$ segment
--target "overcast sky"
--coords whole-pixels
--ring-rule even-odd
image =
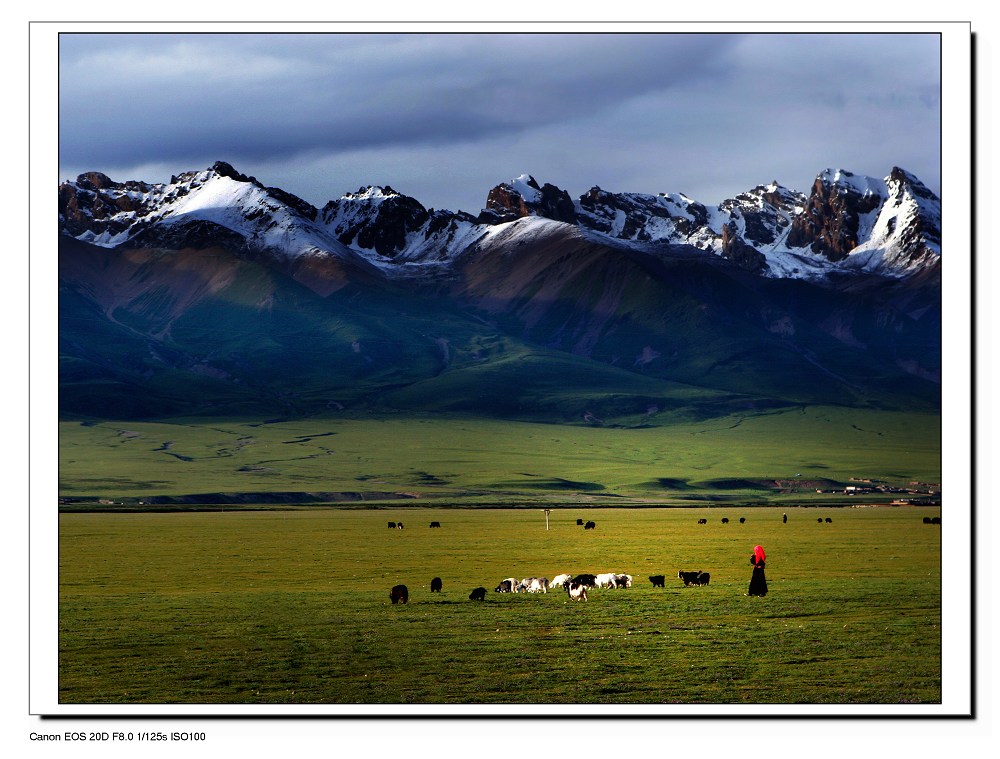
[[[60,179],[97,169],[117,180],[167,181],[171,175],[224,160],[267,185],[283,188],[318,206],[365,185],[389,185],[430,207],[479,212],[491,187],[525,172],[579,196],[595,185],[614,192],[680,192],[710,205],[772,179],[806,193],[817,174],[830,167],[883,178],[895,165],[907,169],[940,195],[940,53],[937,34],[648,34],[413,34],[394,35],[208,34],[63,34],[60,39]]]

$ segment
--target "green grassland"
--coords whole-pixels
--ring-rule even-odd
[[[866,704],[933,703],[941,701],[940,527],[922,524],[921,517],[940,510],[907,508],[610,509],[554,508],[549,531],[539,509],[438,509],[401,507],[157,514],[63,513],[59,520],[59,699],[64,704],[628,704]],[[632,589],[591,591],[589,602],[569,602],[563,592],[533,595],[493,593],[502,578],[607,571],[634,574]],[[768,550],[768,597],[745,597],[751,549],[758,542]],[[710,571],[711,585],[686,588],[676,578],[677,569]],[[410,587],[410,604],[392,606],[387,591],[398,582]],[[477,585],[489,589],[484,604],[467,600]],[[647,576],[666,574],[666,588],[652,588]],[[443,578],[443,593],[428,592],[433,576]],[[594,531],[575,525],[578,516],[596,521]],[[386,530],[386,520],[404,521],[404,530]],[[306,424],[284,432],[316,432]]]
[[[661,416],[654,420],[633,419],[633,426],[558,425],[443,414],[321,417],[277,421],[181,419],[170,422],[60,422],[59,458],[60,496],[68,498],[140,499],[154,495],[220,493],[324,492],[359,494],[369,500],[383,500],[395,493],[423,499],[446,498],[453,502],[493,504],[542,499],[639,500],[687,505],[706,499],[744,503],[786,499],[766,482],[791,479],[803,485],[792,498],[817,497],[811,483],[844,482],[855,476],[905,484],[910,481],[940,483],[940,419],[937,413],[882,411],[826,406],[806,406],[765,411],[750,410],[705,420]]]

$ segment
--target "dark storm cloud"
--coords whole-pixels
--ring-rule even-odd
[[[829,167],[884,177],[895,164],[905,167],[939,192],[939,100],[938,43],[936,35],[694,34],[608,34],[186,35],[62,35],[60,47],[60,155],[64,176],[95,168],[116,177],[164,181],[170,174],[227,159],[240,170],[318,203],[366,184],[389,184],[431,206],[479,210],[490,186],[526,171],[578,195],[596,183],[613,191],[683,192],[710,204],[773,178],[804,192],[818,172]]]
[[[584,38],[541,35],[255,36],[78,36],[62,38],[61,111],[65,162],[75,164],[84,161],[132,163],[185,158],[193,149],[261,159],[316,150],[338,151],[411,144],[438,144],[508,134],[609,109],[630,98],[688,76],[731,38],[682,37],[668,41],[654,36],[589,35]]]

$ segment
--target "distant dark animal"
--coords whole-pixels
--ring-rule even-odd
[[[571,580],[569,584],[584,585],[591,588],[596,587],[597,583],[596,575],[583,573],[578,575]]]
[[[441,592],[442,588],[442,581],[440,577],[436,577],[431,580],[430,591],[433,592]]]
[[[682,580],[685,586],[689,586],[693,584],[700,572],[701,571],[678,571],[678,578]]]
[[[682,580],[685,586],[697,585],[697,586],[709,584],[709,574],[701,571],[682,571],[684,570],[678,572],[678,578]]]
[[[929,517],[924,517],[922,521],[923,521],[923,524],[932,524],[932,519]]]
[[[389,522],[388,523],[388,529],[396,529],[396,523],[391,521]]]
[[[583,584],[578,584],[571,581],[571,582],[566,585],[566,589],[569,597],[572,600],[580,600],[587,601],[587,586]]]
[[[438,521],[431,521],[429,527],[432,528],[440,528],[441,526],[440,522]]]
[[[739,520],[740,525],[741,524],[743,524],[746,522],[746,518],[745,517],[741,517]]]
[[[484,601],[486,593],[486,588],[482,587],[478,587],[470,593],[469,599],[473,601]]]
[[[782,519],[783,523],[787,523],[787,513],[783,514],[783,518]]]
[[[404,585],[396,585],[391,589],[389,596],[393,604],[401,603],[405,605],[408,601],[408,588]]]
[[[396,529],[402,530],[404,527],[404,526],[402,522],[398,522],[396,525]]]
[[[729,523],[729,519],[727,518],[722,518],[721,520],[722,524],[727,524]]]
[[[930,520],[932,524],[940,525],[941,523],[941,517],[934,517]]]
[[[653,587],[665,587],[665,575],[655,575],[649,577],[650,582],[652,583]]]
[[[818,518],[817,521],[818,523],[822,523],[823,521],[823,519],[822,518]]]
[[[584,521],[582,518],[578,518],[576,522],[577,525],[584,525]]]
[[[630,588],[632,585],[632,576],[627,574],[617,574],[615,580],[616,578],[616,588]]]
[[[585,531],[586,530],[594,529],[597,527],[596,526],[595,522],[591,521],[587,521],[584,526]]]
[[[832,518],[827,517],[826,519],[825,517],[825,522],[828,523],[832,523]]]
[[[706,518],[702,518],[698,520],[698,524],[707,524],[707,520]]]
[[[514,592],[517,585],[517,581],[511,577],[500,582],[500,584],[495,588],[495,592],[502,593],[507,593]]]

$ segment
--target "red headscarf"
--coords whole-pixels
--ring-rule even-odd
[[[754,555],[756,563],[763,563],[766,561],[766,557],[764,549],[760,545],[754,546]]]

